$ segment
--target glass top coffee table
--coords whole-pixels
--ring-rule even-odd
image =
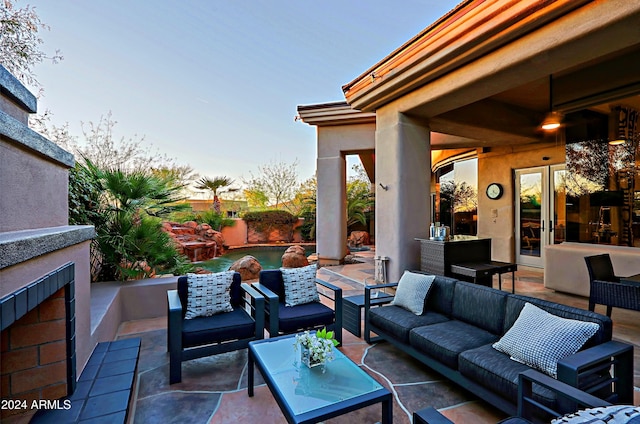
[[[258,369],[289,423],[313,423],[334,417],[380,402],[382,403],[382,424],[392,424],[392,394],[336,348],[335,359],[324,366],[317,366],[311,369],[300,362],[300,351],[294,349],[295,336],[283,336],[274,338],[250,342],[249,346],[248,393],[250,397],[254,395],[254,364]]]

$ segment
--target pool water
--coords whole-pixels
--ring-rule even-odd
[[[232,250],[214,259],[200,263],[199,266],[214,272],[219,272],[228,270],[233,263],[246,255],[250,255],[256,258],[261,265],[263,269],[277,269],[281,267],[281,259],[288,246],[276,247],[257,247],[237,249]],[[307,249],[306,254],[308,255],[312,253]]]

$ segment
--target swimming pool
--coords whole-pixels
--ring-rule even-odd
[[[219,272],[228,270],[231,265],[237,260],[247,255],[255,257],[261,265],[263,269],[276,269],[281,267],[281,260],[284,253],[289,246],[275,246],[271,247],[255,247],[236,249],[229,251],[221,256],[211,260],[200,263],[199,266],[214,272]],[[308,256],[315,251],[315,247],[309,247],[305,246],[305,254]]]

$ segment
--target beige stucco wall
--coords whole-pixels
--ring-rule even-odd
[[[565,149],[564,144],[549,144],[545,145],[518,146],[494,149],[478,155],[478,236],[492,238],[492,260],[511,262],[515,262],[514,207],[515,198],[514,185],[514,170],[539,166],[544,166],[565,163]],[[486,196],[486,187],[493,182],[501,183],[504,188],[504,194],[500,199],[492,200]],[[544,161],[543,157],[549,158]]]
[[[25,150],[20,149],[15,145],[0,138],[0,174],[2,203],[0,201],[0,232],[68,225],[68,172],[67,168],[35,154],[25,154]]]

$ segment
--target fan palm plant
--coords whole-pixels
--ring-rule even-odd
[[[217,176],[212,179],[205,177],[201,178],[197,183],[196,188],[203,190],[208,190],[212,191],[213,195],[213,204],[214,210],[218,213],[220,213],[220,202],[218,196],[219,190],[225,187],[229,187],[235,181],[225,176]]]
[[[181,198],[179,194],[182,186],[173,184],[171,180],[141,171],[126,172],[118,169],[100,169],[87,160],[86,165],[96,185],[101,192],[100,207],[105,223],[96,226],[97,243],[103,259],[102,279],[124,279],[134,274],[138,276],[142,270],[145,275],[159,270],[169,272],[177,268],[182,268],[185,263],[179,256],[168,235],[160,230],[161,224],[160,218],[185,206],[176,204]],[[133,269],[136,264],[143,264],[150,270]]]

